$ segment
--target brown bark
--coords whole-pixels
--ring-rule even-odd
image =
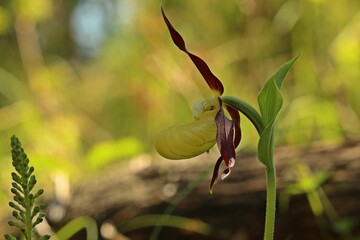
[[[340,146],[314,147],[301,150],[289,147],[277,148],[275,155],[278,178],[278,201],[277,218],[275,234],[275,239],[285,239],[289,237],[293,239],[352,239],[350,235],[360,235],[360,224],[356,223],[360,218],[360,143],[350,143]],[[155,160],[151,159],[147,156],[143,156],[117,167],[113,166],[109,169],[104,169],[101,174],[92,177],[74,189],[71,203],[66,221],[80,215],[87,215],[95,217],[100,224],[105,221],[110,221],[120,228],[137,217],[152,214],[161,214],[168,205],[177,195],[171,196],[174,192],[178,193],[216,161],[216,155],[201,157],[183,161]],[[217,184],[213,195],[208,194],[208,186],[211,174],[206,177],[193,192],[177,205],[173,215],[196,219],[211,225],[211,235],[207,236],[173,228],[164,228],[159,239],[262,239],[265,208],[265,176],[264,168],[256,159],[255,154],[240,153],[230,176]],[[309,177],[323,176],[320,186],[314,189],[311,197],[311,192],[290,195],[288,192],[292,184],[302,181],[310,190]],[[338,234],[334,229],[335,223],[346,218],[346,223],[355,222],[354,227],[346,234]],[[148,239],[153,228],[143,228],[127,233],[131,239]],[[308,199],[312,197],[312,201],[316,205],[316,196],[320,197],[320,207],[311,209]]]

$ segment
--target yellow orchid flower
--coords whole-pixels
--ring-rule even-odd
[[[218,171],[223,160],[225,162],[226,168],[221,175],[221,180],[229,175],[235,163],[235,148],[239,145],[241,137],[240,122],[240,116],[238,110],[232,106],[223,104],[221,97],[224,91],[222,83],[211,71],[206,63],[199,57],[191,53],[186,49],[185,42],[180,34],[174,28],[164,13],[163,9],[161,9],[163,18],[173,41],[177,47],[188,55],[203,77],[214,94],[213,98],[208,99],[197,102],[193,108],[193,116],[196,121],[189,123],[170,127],[161,131],[158,136],[155,142],[155,147],[158,153],[164,157],[170,159],[185,159],[194,157],[206,152],[217,143],[221,155],[215,165],[213,175],[210,184],[210,191],[211,193],[218,176]],[[226,117],[223,110],[224,106],[229,113],[232,119],[231,120]]]

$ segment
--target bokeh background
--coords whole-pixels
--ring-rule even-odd
[[[45,187],[46,197],[51,197],[56,190],[54,182],[63,180],[74,186],[83,178],[114,164],[124,163],[139,156],[149,156],[153,159],[159,158],[153,147],[153,140],[157,132],[165,126],[191,121],[191,107],[196,100],[211,96],[211,92],[187,56],[178,50],[172,42],[160,14],[160,4],[166,10],[168,17],[185,38],[189,50],[203,58],[225,86],[225,95],[235,95],[256,106],[256,95],[267,78],[273,74],[283,63],[297,55],[302,55],[288,76],[283,87],[285,105],[278,121],[276,140],[278,146],[289,145],[300,148],[316,144],[331,144],[360,140],[360,2],[352,0],[331,1],[327,0],[272,0],[194,1],[78,0],[66,1],[44,0],[1,0],[0,5],[0,209],[3,220],[10,211],[8,207],[11,165],[9,139],[14,134],[20,138],[35,168],[40,187]],[[246,119],[242,118],[243,140],[238,150],[255,151],[258,139],[256,131]]]

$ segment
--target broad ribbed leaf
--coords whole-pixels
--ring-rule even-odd
[[[281,68],[266,82],[264,86],[261,90],[258,96],[258,102],[263,121],[265,125],[265,129],[262,131],[258,145],[258,158],[265,166],[270,167],[273,165],[273,155],[274,127],[275,121],[277,116],[280,111],[283,104],[283,99],[280,90],[284,79],[287,73],[291,68],[299,56],[298,56],[281,66]]]
[[[265,127],[271,122],[275,119],[281,108],[283,103],[282,94],[281,96],[280,90],[284,79],[287,73],[291,68],[295,62],[299,57],[299,55],[281,66],[281,68],[269,79],[267,81],[264,86],[261,90],[258,95],[258,102],[260,110],[265,126]]]
[[[275,78],[271,78],[264,86],[260,92],[258,96],[258,102],[260,110],[265,126],[266,126],[275,119],[281,108],[283,103],[283,99],[279,89],[275,82]]]
[[[276,84],[277,84],[278,88],[281,89],[283,81],[284,80],[287,73],[289,71],[300,56],[301,55],[299,55],[295,57],[281,66],[281,68],[269,79],[274,79]]]
[[[260,137],[258,144],[258,159],[267,167],[271,167],[273,164],[273,152],[274,128],[274,124],[275,120],[265,128]]]

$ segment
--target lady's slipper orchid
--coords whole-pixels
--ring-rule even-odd
[[[159,154],[166,158],[173,159],[184,159],[194,157],[208,151],[216,142],[221,155],[215,165],[212,178],[210,185],[210,191],[211,193],[217,178],[221,162],[225,162],[226,168],[221,175],[221,180],[229,175],[235,163],[235,148],[239,145],[241,137],[240,122],[240,118],[238,110],[229,105],[223,104],[220,96],[223,94],[224,90],[222,83],[211,71],[206,63],[199,57],[191,53],[186,49],[185,42],[180,34],[174,28],[164,13],[163,9],[161,9],[163,18],[173,41],[177,47],[188,55],[199,71],[214,94],[213,98],[207,99],[196,103],[193,108],[193,115],[196,121],[183,125],[170,127],[160,132],[156,140],[155,147]],[[225,115],[223,107],[229,112],[232,120],[228,119]]]

